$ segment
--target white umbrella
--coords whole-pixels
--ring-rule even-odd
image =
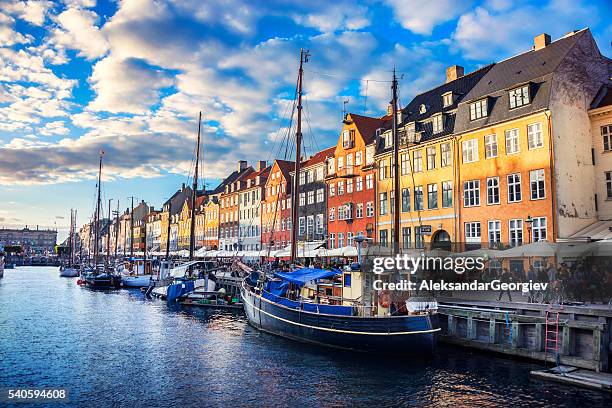
[[[511,258],[534,257],[554,257],[558,249],[556,244],[546,241],[539,241],[532,243],[515,247],[502,251],[498,255],[499,258]]]

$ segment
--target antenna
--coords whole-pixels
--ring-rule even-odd
[[[346,119],[347,115],[347,107],[350,101],[350,99],[347,99],[343,101],[343,120]]]

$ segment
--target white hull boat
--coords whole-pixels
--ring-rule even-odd
[[[63,277],[75,277],[79,276],[79,272],[76,268],[70,267],[66,267],[62,269],[60,269],[60,276]]]
[[[152,275],[122,275],[122,282],[124,287],[148,287],[151,279],[152,279]]]

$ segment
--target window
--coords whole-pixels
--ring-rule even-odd
[[[453,96],[452,92],[449,92],[442,95],[443,101],[443,107],[446,107],[452,105],[453,101]]]
[[[366,203],[366,216],[369,217],[373,217],[374,215],[374,202],[371,201]]]
[[[299,196],[299,204],[300,206],[304,206],[305,204],[305,193],[300,193]]]
[[[428,184],[427,188],[428,192],[428,209],[434,209],[438,208],[438,189],[437,184]]]
[[[329,240],[328,238],[329,243],[328,245],[329,249],[334,249],[335,247],[335,235],[334,233],[330,233],[329,236]]]
[[[515,174],[511,174],[507,176],[508,184],[508,202],[517,202],[522,200],[521,192],[521,176],[519,172]]]
[[[369,165],[373,163],[374,162],[375,146],[373,145],[369,146],[366,146],[366,165]]]
[[[379,232],[379,244],[385,246],[387,246],[388,242],[388,230],[384,229],[381,229]]]
[[[401,175],[408,175],[410,172],[409,154],[407,153],[403,153],[400,155],[401,165]]]
[[[310,206],[310,204],[314,204],[315,200],[315,191],[313,190],[307,192],[307,202]]]
[[[306,172],[301,172],[299,176],[299,183],[300,185],[304,185],[306,182]]]
[[[352,170],[353,164],[353,155],[352,153],[348,153],[346,157],[346,166]]]
[[[542,127],[541,123],[534,123],[527,126],[528,134],[528,148],[533,149],[543,147],[543,140]]]
[[[356,186],[355,184],[356,190],[357,191],[362,191],[363,189],[363,180],[361,176],[357,176],[356,180]]]
[[[411,247],[411,228],[409,227],[403,227],[402,230],[402,248],[406,249]]]
[[[385,180],[387,177],[387,161],[385,160],[381,160],[379,166],[379,180]]]
[[[337,166],[338,170],[342,169],[344,166],[344,157],[341,156],[337,158]]]
[[[380,203],[379,207],[379,211],[380,215],[386,215],[388,212],[387,204],[388,202],[387,192],[384,192],[379,194],[379,203]]]
[[[479,206],[480,204],[480,180],[473,180],[471,181],[464,182],[464,207]]]
[[[331,197],[335,196],[335,185],[334,183],[330,183],[329,186],[329,197]]]
[[[333,208],[329,208],[329,221],[334,221],[335,219],[335,207],[331,207]]]
[[[339,207],[338,205],[338,220],[344,220],[346,219],[345,212],[345,207],[344,205],[340,205]]]
[[[487,179],[487,204],[489,205],[500,204],[500,194],[499,177],[492,177]]]
[[[324,167],[321,166],[316,169],[316,180],[319,181],[323,180],[324,178]]]
[[[307,218],[307,227],[306,232],[308,235],[312,235],[314,231],[314,217],[313,215],[309,215]]]
[[[357,203],[356,208],[356,218],[363,218],[363,212],[364,208],[363,203]]]
[[[415,186],[414,197],[414,207],[416,211],[419,211],[424,209],[423,196],[423,187],[421,186],[417,186],[416,188]]]
[[[316,201],[319,203],[324,202],[324,188],[319,188],[316,193],[317,197]]]
[[[388,148],[392,146],[393,144],[393,137],[392,132],[388,131],[383,134],[384,146],[386,148]]]
[[[443,181],[442,184],[442,207],[445,208],[452,207],[452,182],[450,181]]]
[[[601,132],[603,140],[603,150],[606,151],[611,151],[612,149],[612,125],[601,126]]]
[[[323,234],[324,232],[324,214],[317,214],[316,217],[316,233],[319,234]]]
[[[465,243],[481,243],[481,226],[480,222],[466,222],[465,225]]]
[[[299,217],[298,220],[298,227],[299,233],[300,235],[304,234],[305,230],[305,217]]]
[[[451,165],[451,154],[450,143],[444,143],[440,145],[441,153],[441,167],[445,167]]]
[[[523,240],[523,219],[511,219],[509,222],[509,242],[512,247],[517,246],[522,244]]]
[[[401,211],[404,212],[409,212],[410,210],[410,190],[406,188],[404,188],[403,190],[402,188],[401,199]]]
[[[497,244],[501,242],[501,221],[497,220],[491,220],[493,221],[488,221],[488,241],[491,247],[493,244]]]
[[[484,117],[488,116],[487,103],[487,99],[485,98],[470,104],[470,120],[475,120]]]
[[[343,276],[343,286],[346,287],[351,287],[351,274],[349,273],[345,273]]]
[[[495,134],[485,136],[485,158],[487,159],[497,157],[498,153],[497,140],[497,138]]]
[[[607,195],[607,199],[612,199],[612,171],[607,171],[609,172],[605,172],[606,187]]]
[[[530,171],[530,185],[531,199],[534,200],[541,199],[545,198],[545,177],[543,168],[542,169],[534,170]]]
[[[337,195],[339,196],[344,194],[344,181],[341,181],[337,183]]]
[[[514,154],[520,152],[519,137],[519,129],[512,129],[505,132],[505,136],[506,154]]]
[[[421,227],[419,226],[420,227],[415,227],[415,248],[424,248],[424,235],[421,231]]]
[[[467,140],[462,142],[462,155],[464,163],[469,163],[473,162],[478,161],[478,139]]]
[[[333,158],[329,158],[331,159],[328,159],[328,174],[334,174],[335,170],[335,161]]]
[[[534,217],[532,224],[532,242],[543,241],[547,239],[546,218],[544,217]]]
[[[353,192],[353,180],[351,179],[347,179],[346,184],[346,190],[347,194],[349,194]]]
[[[435,169],[436,165],[436,148],[434,147],[429,147],[431,148],[427,148],[427,168],[428,170]]]
[[[357,166],[361,166],[363,163],[363,155],[362,151],[359,151],[355,153],[355,165]]]
[[[523,86],[513,89],[509,91],[510,109],[511,109],[526,105],[530,103],[529,92],[529,85],[523,85]]]
[[[418,150],[413,153],[413,172],[421,172],[423,171],[422,160],[422,151]]]
[[[434,134],[443,131],[443,115],[441,114],[433,117],[432,123],[433,131]]]
[[[366,176],[366,189],[373,189],[374,187],[374,179],[373,174],[369,174],[367,175]]]
[[[353,246],[353,232],[347,232],[347,246]]]
[[[353,147],[353,138],[352,138],[354,131],[352,130],[345,130],[342,135],[343,139],[343,148],[345,149],[349,149]]]
[[[338,233],[338,247],[343,247],[344,245],[344,234],[342,233]]]

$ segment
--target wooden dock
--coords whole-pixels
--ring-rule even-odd
[[[612,374],[608,373],[599,373],[574,367],[562,366],[544,370],[531,371],[531,375],[537,378],[583,387],[607,391],[612,393]]]
[[[612,308],[607,305],[579,306],[555,306],[516,302],[470,301],[450,299],[443,299],[439,306],[441,333],[441,341],[453,344],[525,358],[549,362],[554,365],[559,360],[560,364],[598,372],[610,372],[610,352],[612,348],[610,330],[612,322]],[[558,328],[546,322],[547,313],[558,319]],[[546,337],[555,338],[547,344]],[[556,329],[555,335],[550,333]]]

